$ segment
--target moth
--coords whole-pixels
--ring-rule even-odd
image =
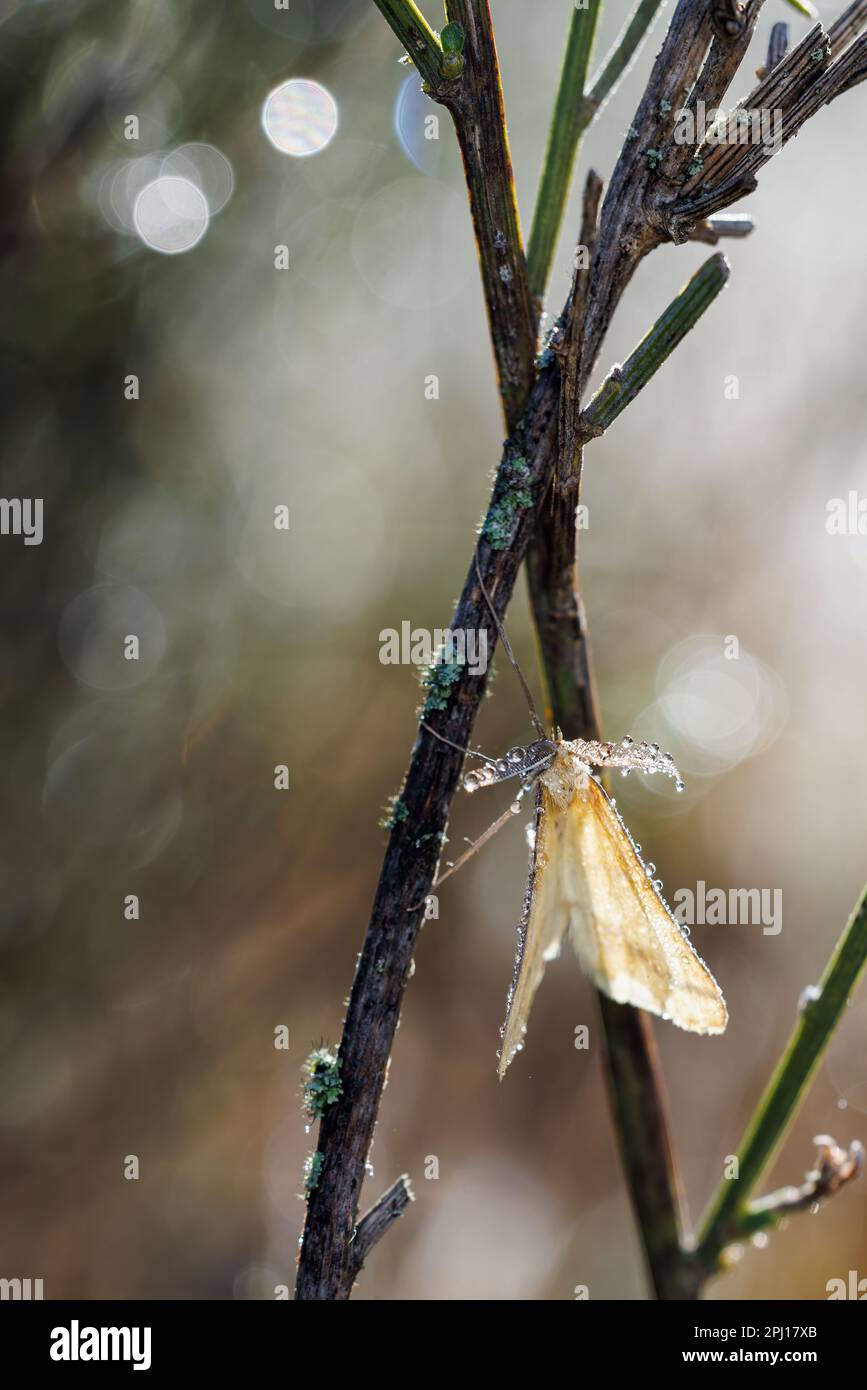
[[[457,869],[520,810],[521,797],[531,792],[534,798],[529,872],[512,984],[509,992],[498,1068],[500,1079],[523,1044],[532,1005],[547,963],[558,956],[567,936],[584,972],[600,991],[617,1002],[640,1008],[695,1034],[722,1034],[729,1016],[720,987],[665,901],[652,864],[643,862],[639,848],[594,770],[607,768],[665,775],[684,786],[672,758],[655,745],[625,737],[616,742],[548,737],[535,711],[532,696],[482,584],[505,650],[521,681],[539,737],[526,747],[512,747],[501,760],[482,757],[485,765],[466,772],[462,786],[469,794],[514,778],[522,785],[517,801],[437,880],[437,886]]]

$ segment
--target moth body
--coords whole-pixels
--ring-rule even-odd
[[[499,1069],[502,1078],[515,1052],[522,1047],[531,1005],[548,961],[556,957],[568,935],[584,972],[610,999],[651,1012],[691,1032],[717,1034],[726,1028],[727,1012],[720,988],[690,942],[688,932],[674,917],[621,816],[594,773],[594,767],[660,773],[683,785],[673,759],[656,746],[626,737],[615,743],[592,740],[566,740],[559,736],[509,750],[505,756],[465,775],[464,786],[469,792],[515,777],[535,792],[535,805],[529,874],[524,913],[519,929],[514,978],[509,994]]]

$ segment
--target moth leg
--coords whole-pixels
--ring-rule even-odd
[[[455,873],[487,842],[520,811],[520,803],[527,789],[527,786],[521,788],[517,798],[505,812],[474,841],[470,843],[469,848],[437,878],[433,886],[437,888],[448,878]]]
[[[467,756],[474,756],[479,758],[491,765],[496,767],[496,760],[480,750],[462,746],[440,734],[423,720],[419,720],[420,726],[437,739],[453,749]]]

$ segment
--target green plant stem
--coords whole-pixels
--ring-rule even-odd
[[[599,10],[575,11],[569,33],[527,253],[530,288],[538,304],[544,299],[569,192],[569,187],[581,139],[629,67],[665,0],[639,0],[600,69],[587,88],[586,76]]]
[[[590,121],[596,116],[627,70],[661,9],[668,0],[639,0],[606,58],[602,68],[592,80],[586,95],[586,102],[590,108]]]
[[[583,119],[583,104],[586,78],[601,9],[601,0],[590,0],[587,9],[574,8],[567,39],[528,247],[528,269],[531,291],[539,302],[543,298],[563,217],[580,137],[589,122]]]
[[[811,1000],[802,1008],[796,1028],[747,1128],[738,1152],[738,1178],[723,1181],[704,1223],[694,1259],[706,1278],[718,1268],[721,1256],[728,1245],[757,1227],[746,1203],[763,1172],[772,1161],[867,962],[867,891],[865,887],[822,978],[817,998]]]
[[[581,415],[581,423],[588,437],[594,437],[604,432],[634,399],[696,324],[727,283],[730,273],[729,263],[720,252],[706,261],[667,308],[621,367],[612,370]]]
[[[804,17],[814,22],[820,19],[819,12],[809,0],[787,0],[790,6]]]
[[[434,86],[441,80],[443,52],[438,38],[412,0],[373,0],[400,41],[424,80]]]

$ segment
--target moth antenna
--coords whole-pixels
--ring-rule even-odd
[[[424,721],[420,719],[420,726],[436,738],[457,751],[467,756],[476,756],[493,766],[496,766],[496,760],[490,757],[479,750],[475,750],[469,747],[464,748],[439,733],[430,726]]]
[[[471,858],[505,825],[518,813],[520,802],[524,794],[524,788],[522,788],[516,800],[476,841],[472,842],[467,850],[437,878],[433,885],[434,889],[438,888],[444,881],[458,871]]]
[[[514,654],[504,627],[494,608],[492,601],[483,581],[479,564],[478,549],[475,553],[475,567],[479,584],[507,656],[517,675],[530,709],[531,720],[540,738],[547,740],[549,736],[539,718],[529,685]]]

